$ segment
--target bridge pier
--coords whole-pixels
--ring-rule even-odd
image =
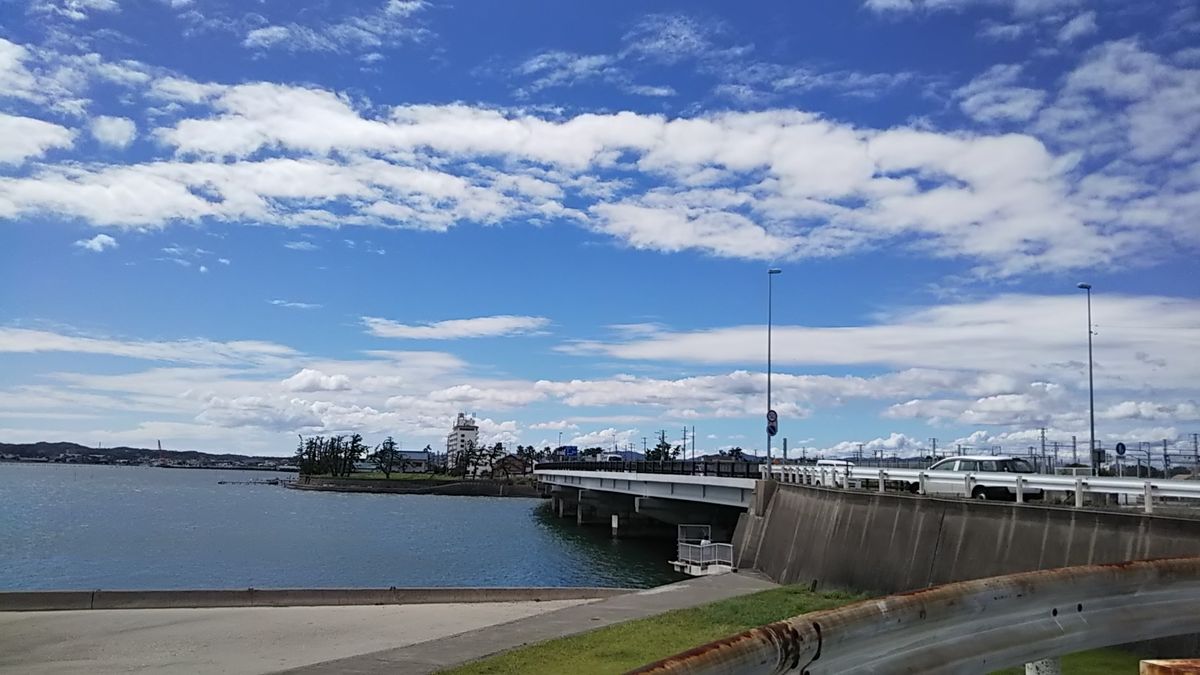
[[[649,497],[638,497],[634,500],[637,513],[673,526],[688,524],[700,524],[711,525],[713,541],[730,541],[741,509],[732,508],[687,501]]]
[[[579,503],[578,490],[571,488],[556,486],[551,490],[552,509],[559,518],[564,518],[573,516],[577,516]]]

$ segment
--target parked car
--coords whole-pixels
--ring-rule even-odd
[[[927,471],[932,472],[955,472],[959,474],[973,474],[982,478],[980,474],[999,473],[1035,474],[1036,470],[1031,463],[1022,458],[1002,455],[968,455],[945,458],[931,465]],[[938,475],[930,473],[926,478],[926,493],[932,495],[944,495],[986,500],[1005,500],[1016,501],[1016,487],[975,485],[968,495],[966,491],[966,484],[963,475]],[[1044,495],[1041,489],[1026,487],[1022,489],[1023,499],[1041,499]],[[909,487],[915,492],[918,486],[914,484]]]

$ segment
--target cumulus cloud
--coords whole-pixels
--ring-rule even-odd
[[[344,391],[351,389],[349,377],[341,374],[329,375],[314,369],[305,368],[280,383],[284,388],[290,391],[303,392],[330,391]]]
[[[1098,29],[1096,21],[1096,14],[1093,10],[1079,14],[1063,25],[1058,34],[1059,41],[1065,43],[1074,41],[1082,37],[1095,33]]]
[[[403,324],[386,319],[374,317],[363,317],[362,320],[369,333],[378,337],[410,339],[431,339],[436,340],[506,336],[532,333],[548,326],[550,322],[546,317],[507,315],[496,315],[474,318],[449,320],[420,324]]]
[[[52,148],[69,148],[73,143],[75,132],[59,125],[33,118],[11,115],[0,112],[0,138],[5,139],[0,145],[0,164],[11,163],[19,163],[29,158],[40,157]],[[0,218],[4,213],[4,206],[0,202]],[[0,187],[0,201],[4,191]]]
[[[95,139],[104,145],[116,148],[125,148],[136,138],[136,124],[129,118],[108,116],[99,116],[92,121],[91,132]]]
[[[1044,91],[1017,85],[1022,69],[1016,65],[998,65],[992,67],[955,92],[962,110],[973,119],[983,122],[1014,121],[1022,122],[1032,119],[1041,107],[1046,95]]]
[[[106,234],[99,234],[89,239],[77,240],[74,245],[93,252],[100,253],[107,249],[119,247],[116,239]]]

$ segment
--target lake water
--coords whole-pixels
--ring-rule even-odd
[[[127,589],[440,586],[653,586],[679,579],[667,564],[674,542],[609,539],[606,528],[582,528],[551,516],[544,501],[532,499],[308,492],[263,485],[219,485],[218,481],[246,481],[286,475],[262,472],[0,463],[0,589]]]

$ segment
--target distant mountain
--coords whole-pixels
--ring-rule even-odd
[[[90,455],[103,455],[115,460],[134,460],[142,458],[160,458],[173,462],[196,460],[243,462],[269,459],[278,460],[278,456],[273,458],[235,454],[216,454],[197,451],[178,451],[128,447],[124,446],[100,448],[90,447],[71,442],[39,442],[35,443],[0,443],[0,455],[8,454],[23,457],[44,457],[52,459],[65,454]]]

